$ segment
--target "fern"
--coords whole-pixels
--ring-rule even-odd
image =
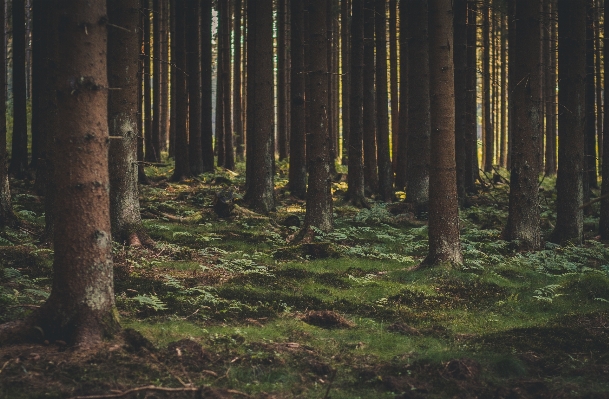
[[[5,278],[11,280],[18,279],[22,277],[22,275],[20,271],[16,269],[12,268],[5,268],[3,273]]]
[[[554,298],[564,295],[555,292],[559,289],[563,287],[558,284],[551,284],[544,287],[535,290],[533,297],[541,301],[552,303]]]
[[[139,305],[148,307],[156,311],[162,310],[166,310],[167,306],[155,295],[139,295],[131,299],[139,303]]]

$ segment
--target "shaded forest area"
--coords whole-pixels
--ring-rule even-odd
[[[7,0],[0,9],[2,51],[0,105],[0,397],[15,398],[466,398],[607,398],[609,393],[609,178],[609,140],[602,140],[606,129],[604,1],[595,0]]]

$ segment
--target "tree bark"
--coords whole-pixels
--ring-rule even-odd
[[[351,0],[341,0],[341,22],[340,26],[341,32],[341,65],[342,69],[341,73],[342,103],[341,115],[342,119],[342,164],[347,165],[349,142],[349,137],[351,129],[350,124],[350,92],[351,88],[350,73],[350,68],[351,28]],[[294,19],[294,15],[292,12],[292,19]],[[292,66],[294,61],[292,59]]]
[[[287,15],[287,0],[277,0],[277,5],[278,9],[277,16],[277,110],[277,143],[279,158],[281,161],[289,157],[289,146],[287,121],[288,117],[287,80],[287,39],[286,35]]]
[[[515,78],[520,84],[516,85],[511,97],[514,113],[513,151],[510,180],[509,211],[508,219],[504,234],[507,240],[517,240],[523,249],[536,250],[541,247],[541,236],[538,192],[539,158],[541,158],[541,126],[543,122],[543,115],[541,91],[539,62],[540,54],[540,0],[517,0],[516,9],[515,43],[516,61],[513,65]]]
[[[376,112],[375,89],[375,58],[374,41],[375,21],[374,4],[375,0],[365,0],[364,5],[364,51],[363,84],[363,137],[364,159],[364,176],[365,188],[370,194],[378,192],[377,152],[376,133]]]
[[[584,176],[584,204],[590,200],[590,188],[598,188],[596,168],[596,161],[597,157],[596,146],[596,121],[595,108],[594,57],[595,53],[594,48],[594,0],[586,0],[587,19],[586,28],[586,68],[585,91],[585,139],[584,152],[585,168],[587,172]]]
[[[176,13],[177,9],[175,1],[169,1],[170,15],[170,31],[171,41],[169,50],[171,63],[170,66],[170,101],[169,124],[169,141],[168,154],[170,158],[175,158],[175,142],[177,121],[176,120],[177,114],[176,110],[177,106],[177,86],[176,84],[178,71],[176,63],[177,51],[175,42],[176,34]]]
[[[560,139],[558,158],[558,173],[556,185],[557,193],[557,215],[556,226],[551,238],[554,242],[563,243],[569,241],[577,244],[582,242],[583,234],[583,213],[581,207],[583,203],[584,147],[585,99],[586,55],[586,3],[567,0],[558,0],[558,52],[559,74],[558,79],[561,84],[559,92],[558,131]]]
[[[13,82],[13,117],[12,150],[11,159],[9,167],[9,173],[20,178],[24,178],[28,165],[28,147],[26,97],[27,88],[26,83],[25,49],[26,45],[25,40],[25,0],[13,0],[12,8],[13,28],[13,39],[12,43],[13,55],[13,66],[12,70]]]
[[[556,176],[556,105],[557,101],[556,96],[556,57],[557,53],[556,48],[556,0],[548,0],[549,23],[548,30],[548,51],[547,49],[548,68],[546,75],[546,124],[547,128],[546,135],[545,162],[545,176]]]
[[[454,57],[455,79],[455,113],[456,117],[455,124],[457,183],[457,191],[460,203],[463,202],[466,196],[466,188],[465,184],[466,176],[467,128],[467,62],[467,19],[468,15],[467,4],[467,0],[454,0]]]
[[[390,97],[391,119],[391,137],[392,159],[392,169],[394,173],[397,167],[398,150],[399,112],[398,74],[398,59],[397,36],[397,0],[389,0],[389,50],[390,54],[389,58],[390,80]]]
[[[407,178],[408,144],[408,89],[408,61],[409,57],[408,50],[408,43],[409,39],[408,28],[408,15],[409,9],[406,2],[400,1],[399,7],[400,31],[399,39],[400,47],[399,51],[400,65],[399,93],[399,115],[397,147],[397,157],[395,175],[395,186],[397,190],[406,190]]]
[[[501,62],[501,88],[500,105],[501,109],[500,116],[500,150],[499,163],[502,168],[506,168],[507,166],[508,141],[507,132],[507,103],[508,99],[507,86],[507,71],[508,67],[507,46],[507,17],[501,15],[501,48],[500,52]]]
[[[158,81],[159,89],[159,104],[155,111],[158,110],[159,116],[160,144],[160,151],[167,151],[167,144],[169,124],[169,77],[168,73],[170,68],[168,63],[169,25],[169,7],[168,0],[160,0],[160,40],[159,69],[159,77]]]
[[[225,115],[224,108],[224,92],[225,88],[224,81],[224,74],[223,70],[225,67],[224,57],[225,57],[224,45],[225,36],[223,33],[223,29],[225,22],[224,14],[226,13],[225,6],[225,0],[219,0],[217,3],[218,20],[217,33],[216,70],[216,81],[215,136],[215,147],[214,151],[217,156],[217,165],[221,167],[225,166],[225,131],[226,125],[224,119]]]
[[[605,100],[603,105],[605,117],[603,121],[603,134],[604,138],[603,143],[602,176],[601,196],[602,198],[600,208],[599,232],[603,240],[609,240],[609,136],[604,134],[609,132],[609,118],[606,116],[609,115],[609,101]],[[604,28],[603,35],[604,80],[604,92],[608,94],[609,90],[609,31],[607,23],[609,16],[609,3],[604,8]]]
[[[144,132],[145,160],[148,162],[160,162],[160,155],[158,147],[154,142],[152,112],[152,100],[151,89],[153,86],[151,70],[151,63],[154,62],[151,50],[151,28],[150,17],[151,13],[150,0],[144,0],[142,10],[144,23],[143,27],[144,35],[144,41],[143,45],[144,51],[144,66],[143,73],[144,83],[143,87],[144,127]]]
[[[205,170],[203,162],[202,146],[201,95],[201,80],[200,51],[201,47],[199,42],[200,38],[200,4],[199,0],[191,0],[187,2],[187,26],[186,28],[188,33],[186,38],[188,71],[188,93],[189,103],[188,107],[189,121],[189,140],[188,144],[189,148],[189,160],[191,173],[196,176],[204,172]]]
[[[242,106],[242,81],[241,77],[242,71],[241,67],[242,59],[242,46],[241,41],[242,37],[241,32],[242,25],[241,21],[242,15],[242,0],[235,0],[234,13],[234,48],[233,97],[233,126],[236,151],[236,159],[240,161],[244,161],[244,140],[243,129]]]
[[[232,94],[231,83],[231,38],[230,34],[231,30],[231,0],[225,0],[224,8],[225,10],[223,25],[223,64],[223,72],[222,76],[223,82],[223,89],[224,135],[224,167],[230,170],[235,170],[234,145],[232,119],[231,92]]]
[[[458,201],[456,183],[455,144],[455,108],[453,54],[453,19],[452,0],[429,0],[429,68],[431,144],[434,161],[431,165],[429,175],[429,253],[424,262],[425,265],[436,265],[442,263],[459,264],[463,262],[460,243]]]
[[[158,162],[161,160],[161,127],[160,123],[161,99],[161,23],[162,16],[160,0],[153,0],[153,55],[152,62],[153,63],[152,100],[151,143],[152,149]]]
[[[494,139],[491,112],[491,76],[492,60],[490,56],[490,28],[491,11],[490,0],[486,0],[484,5],[483,36],[483,72],[483,77],[484,113],[483,117],[484,125],[484,172],[491,172],[493,167],[494,145]]]
[[[213,136],[212,119],[212,36],[211,32],[212,24],[212,2],[209,0],[199,0],[201,3],[201,37],[200,41],[201,47],[200,53],[201,55],[201,141],[203,165],[203,172],[213,172],[214,170]]]
[[[428,0],[407,0],[408,10],[407,36],[409,37],[408,49],[409,53],[408,62],[408,134],[407,167],[406,201],[414,204],[423,209],[427,206],[429,198],[430,138],[430,82],[429,77],[430,63],[429,59],[430,49],[428,33]],[[454,88],[450,91],[454,93]]]
[[[603,108],[602,104],[603,100],[601,65],[601,57],[602,49],[601,51],[600,22],[600,10],[603,6],[600,0],[594,0],[594,20],[595,62],[595,84],[596,106],[596,129],[598,150],[599,172],[601,172],[602,164],[603,134]]]
[[[466,156],[465,161],[466,165],[465,176],[465,188],[468,193],[477,193],[477,188],[475,183],[479,178],[477,119],[477,36],[476,32],[477,30],[476,18],[477,14],[477,4],[475,0],[469,0],[468,5],[467,38],[467,78],[466,85],[467,95],[466,122],[467,126],[466,137]]]

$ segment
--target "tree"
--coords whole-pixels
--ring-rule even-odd
[[[152,109],[153,103],[153,99],[151,95],[152,81],[151,64],[154,60],[152,55],[151,40],[151,14],[150,0],[143,0],[142,4],[143,22],[143,47],[144,51],[143,58],[143,77],[144,81],[143,90],[143,98],[144,132],[145,160],[149,162],[160,162],[160,155],[158,145],[155,141],[153,130]]]
[[[515,42],[515,60],[513,60],[514,78],[521,83],[515,86],[511,98],[514,115],[514,126],[512,142],[513,155],[511,164],[509,210],[508,220],[504,233],[506,240],[518,240],[522,248],[533,250],[539,249],[541,245],[540,216],[538,194],[538,179],[542,145],[541,128],[543,121],[543,113],[541,91],[541,80],[539,64],[540,52],[540,0],[517,0],[516,7]]]
[[[54,139],[55,169],[53,179],[58,191],[64,194],[56,198],[54,211],[56,219],[63,221],[55,226],[53,275],[52,290],[48,300],[25,322],[14,329],[4,328],[0,330],[0,342],[10,339],[19,340],[36,338],[51,341],[59,340],[87,347],[97,343],[105,336],[115,332],[119,329],[118,316],[114,302],[108,186],[108,144],[106,43],[107,35],[106,23],[99,23],[106,19],[106,5],[104,1],[86,2],[75,0],[59,0],[55,2],[54,26],[58,27],[58,76],[55,87],[57,94],[59,128]]]
[[[390,16],[389,25],[390,71],[390,81],[391,125],[392,157],[392,166],[394,173],[397,166],[398,133],[399,129],[399,106],[398,83],[398,62],[397,39],[397,0],[390,0],[389,3]]]
[[[494,141],[491,104],[491,93],[492,89],[491,82],[491,76],[492,60],[490,55],[491,45],[490,40],[491,32],[490,28],[491,18],[491,7],[490,0],[486,0],[483,6],[483,51],[483,97],[484,95],[483,106],[484,146],[484,172],[491,172],[493,167],[494,145]]]
[[[131,245],[140,245],[144,240],[148,240],[141,224],[141,220],[137,186],[138,180],[137,141],[140,134],[137,127],[138,109],[138,86],[139,44],[139,0],[107,0],[108,16],[111,25],[108,34],[108,84],[112,89],[108,95],[108,125],[111,138],[109,149],[110,205],[112,233],[113,240],[121,243],[126,241]],[[125,29],[113,28],[119,26]]]
[[[242,60],[241,28],[242,28],[241,20],[242,12],[242,0],[235,0],[234,11],[234,68],[233,77],[234,81],[233,86],[233,127],[235,138],[235,145],[237,149],[236,154],[238,159],[242,162],[244,157],[243,150],[244,141],[243,130],[242,105],[242,81],[241,76],[242,70],[241,66]]]
[[[289,155],[288,124],[288,115],[289,111],[288,104],[288,63],[287,28],[287,0],[278,0],[277,3],[277,89],[277,147],[280,160],[286,159]]]
[[[408,129],[406,191],[406,201],[423,208],[427,206],[429,198],[430,142],[430,82],[429,73],[430,67],[429,54],[430,50],[428,32],[428,0],[407,0],[402,6],[408,5],[406,34],[409,39],[408,44],[408,94],[409,98],[408,105]]]
[[[13,78],[13,122],[12,151],[9,172],[18,177],[23,177],[28,165],[28,149],[26,95],[25,46],[25,0],[13,0],[12,10],[13,24],[13,66],[12,70]]]
[[[546,123],[547,129],[546,133],[545,164],[545,174],[548,176],[556,176],[556,104],[557,100],[556,95],[556,29],[555,21],[556,15],[556,0],[545,0],[548,4],[548,33],[547,49],[548,69],[546,72]]]
[[[225,71],[226,65],[224,59],[225,58],[224,43],[226,36],[223,34],[224,26],[228,19],[224,17],[226,13],[225,6],[225,0],[218,0],[217,5],[218,20],[217,31],[216,74],[215,119],[215,145],[214,152],[217,156],[217,162],[218,166],[225,166],[225,136],[226,124],[224,119],[225,115],[224,108],[225,104],[224,100],[225,82]]]
[[[466,191],[474,194],[477,190],[475,183],[479,176],[478,150],[477,139],[477,73],[476,50],[476,35],[477,27],[476,23],[477,9],[477,5],[475,0],[468,0],[467,39],[467,72],[466,89],[467,93],[466,102],[466,134],[465,138],[466,142],[465,155],[465,174],[464,183]]]
[[[400,34],[399,39],[400,47],[399,51],[400,55],[399,104],[399,116],[397,145],[397,157],[395,175],[395,185],[398,190],[405,190],[407,182],[408,141],[408,61],[409,57],[408,50],[408,36],[407,32],[408,26],[408,8],[406,2],[400,2],[399,10],[400,20]]]
[[[222,93],[224,129],[224,167],[230,170],[235,169],[233,130],[232,124],[231,91],[231,38],[230,34],[231,30],[231,4],[230,0],[224,0],[223,10],[224,10],[222,29],[223,45],[222,49],[223,53],[222,77],[223,89]]]
[[[599,232],[603,240],[609,239],[609,133],[609,101],[605,100],[603,105],[605,118],[603,120],[603,157],[601,165],[602,167],[601,204],[600,211]],[[604,67],[604,93],[609,92],[609,35],[609,30],[606,23],[604,26],[604,45],[603,49]],[[609,15],[609,7],[604,7],[604,21],[608,21]]]
[[[453,55],[453,37],[452,0],[429,0],[429,73],[431,142],[432,156],[434,161],[431,165],[429,175],[429,254],[422,264],[433,265],[441,263],[461,264],[463,260],[460,246],[458,204],[456,181],[455,146],[455,109]]]
[[[200,17],[200,7],[199,0],[191,0],[187,2],[187,14],[186,18],[187,28],[187,36],[186,40],[187,50],[188,82],[189,105],[188,109],[189,121],[189,160],[191,173],[196,176],[204,172],[201,121],[201,84],[200,45],[199,41],[200,37],[199,29]]]
[[[585,134],[584,155],[585,168],[586,172],[584,175],[584,201],[587,202],[590,198],[590,192],[591,188],[598,188],[596,168],[597,153],[596,148],[596,117],[595,110],[594,53],[594,0],[586,0],[586,60],[585,95],[585,124],[584,130]]]
[[[456,117],[455,124],[456,152],[457,182],[457,190],[460,203],[464,201],[466,194],[466,189],[465,182],[466,178],[467,140],[467,104],[467,50],[468,45],[467,36],[467,0],[454,0],[454,56],[455,78],[455,113]]]
[[[558,121],[560,142],[558,157],[558,172],[556,185],[557,193],[557,216],[556,225],[551,238],[555,242],[563,243],[569,241],[576,243],[581,243],[583,236],[583,213],[581,207],[583,200],[584,146],[585,98],[586,55],[586,3],[567,0],[558,0],[558,48],[559,80],[560,84],[559,93],[559,108]]]
[[[350,58],[351,36],[350,26],[351,24],[351,0],[341,0],[341,22],[340,26],[341,32],[341,94],[342,106],[341,110],[342,124],[342,164],[346,166],[348,157],[350,126],[350,90],[351,86],[350,79]],[[294,14],[292,11],[292,22],[294,19]],[[294,59],[291,64],[294,65]],[[293,41],[291,46],[294,46]]]
[[[365,0],[364,5],[364,24],[363,77],[363,137],[364,159],[364,180],[366,190],[372,194],[378,191],[377,154],[376,129],[375,72],[375,47],[374,43],[375,35],[375,0]]]
[[[376,65],[376,94],[377,116],[376,127],[377,139],[378,181],[379,183],[378,192],[382,200],[386,202],[391,202],[393,197],[393,177],[391,160],[390,156],[388,94],[387,89],[388,85],[387,78],[387,57],[386,34],[386,0],[376,0],[375,5]]]
[[[161,98],[161,94],[162,76],[161,78],[162,58],[161,51],[162,45],[161,28],[163,15],[161,9],[161,0],[153,0],[153,25],[152,29],[153,33],[153,56],[152,60],[153,66],[152,74],[153,80],[152,85],[152,113],[150,139],[155,157],[159,162],[161,158],[161,112],[163,99]]]
[[[307,176],[306,155],[306,137],[305,126],[306,122],[305,101],[305,69],[304,46],[304,0],[290,0],[291,18],[291,97],[290,105],[291,109],[290,142],[289,183],[289,188],[292,195],[304,199],[306,194],[306,180]]]
[[[211,34],[212,20],[212,1],[201,0],[201,36],[200,40],[201,50],[200,49],[201,58],[201,141],[204,172],[214,171],[213,135],[212,122],[212,38]]]
[[[273,74],[273,26],[272,21],[273,13],[271,1],[253,1],[248,3],[247,11],[249,24],[248,43],[248,83],[247,98],[248,108],[251,112],[247,118],[247,157],[248,161],[246,165],[247,184],[245,200],[253,210],[262,213],[267,213],[275,208],[274,185],[274,157],[273,124],[274,117],[273,96],[274,83]]]

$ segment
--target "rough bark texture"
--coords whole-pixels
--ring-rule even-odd
[[[351,47],[351,55],[350,64],[351,68],[350,107],[350,124],[348,158],[348,187],[347,198],[354,206],[366,206],[366,200],[364,194],[363,135],[363,73],[364,51],[364,0],[352,0]]]
[[[515,124],[513,134],[509,205],[509,215],[504,233],[506,240],[518,240],[522,249],[537,250],[541,245],[541,239],[538,188],[538,179],[541,154],[541,126],[543,122],[543,115],[541,91],[539,62],[540,56],[540,0],[517,0],[515,41],[516,61],[512,66],[514,70],[514,77],[520,84],[516,85],[510,99],[513,103],[514,119]]]
[[[596,147],[596,125],[595,102],[594,65],[594,0],[586,0],[587,19],[586,20],[586,67],[585,90],[585,136],[584,157],[585,167],[587,172],[584,176],[584,202],[588,202],[591,188],[598,188],[597,180],[596,165],[597,154]]]
[[[490,0],[486,0],[483,10],[484,14],[483,19],[483,81],[483,107],[484,145],[483,149],[484,169],[485,172],[492,172],[494,150],[494,141],[491,106],[491,75],[492,61],[490,55],[490,31],[491,11]]]
[[[175,139],[176,135],[177,99],[176,100],[177,88],[176,81],[178,72],[176,62],[177,50],[175,41],[176,35],[176,1],[169,1],[170,15],[170,31],[171,41],[169,50],[171,63],[170,72],[170,100],[169,123],[169,142],[168,153],[169,157],[175,158]]]
[[[430,50],[428,32],[428,0],[407,0],[408,8],[407,36],[409,37],[408,50],[409,55],[408,60],[408,128],[406,201],[426,208],[429,198],[430,142],[430,81],[429,75],[430,65],[429,56]]]
[[[153,150],[158,160],[161,160],[161,141],[160,124],[161,88],[160,84],[161,80],[161,19],[162,17],[160,0],[153,0],[153,56],[152,61],[153,65],[152,78],[153,76],[152,99],[151,142]]]
[[[546,107],[546,123],[545,174],[548,176],[556,176],[556,170],[556,105],[557,101],[556,94],[556,58],[557,54],[556,43],[556,0],[545,0],[549,2],[548,9],[549,16],[548,21],[548,49],[546,79],[545,93]]]
[[[470,0],[468,4],[467,37],[467,75],[466,88],[467,92],[466,123],[467,124],[466,137],[465,179],[464,183],[466,191],[474,194],[477,190],[475,183],[479,176],[479,168],[477,144],[477,87],[476,44],[476,25],[477,5],[475,0]]]
[[[188,99],[187,78],[186,73],[187,69],[186,54],[186,4],[183,2],[176,2],[175,9],[175,41],[171,44],[175,46],[175,84],[176,88],[175,95],[176,99],[175,136],[175,168],[171,180],[178,181],[191,177],[189,158],[187,123],[188,115]]]
[[[200,13],[199,0],[190,0],[187,4],[187,62],[188,66],[189,118],[189,160],[191,173],[196,176],[204,172],[201,136],[202,138],[201,121],[201,79],[199,31],[199,17]]]
[[[576,243],[581,243],[583,236],[583,212],[580,208],[583,202],[584,144],[586,58],[585,50],[586,30],[586,2],[574,2],[570,0],[558,0],[558,43],[559,79],[560,83],[558,121],[560,141],[558,159],[558,174],[556,186],[557,192],[557,218],[552,240],[561,243],[569,241]]]
[[[169,69],[168,58],[168,40],[169,36],[168,31],[169,24],[168,5],[168,0],[160,0],[160,13],[159,17],[160,21],[159,36],[160,45],[159,52],[159,77],[156,81],[159,87],[159,99],[158,104],[155,104],[155,112],[158,112],[158,116],[160,137],[160,151],[167,151],[168,125],[168,114],[169,108],[168,104],[169,98],[169,80],[168,73]]]
[[[225,144],[224,97],[224,92],[225,88],[224,81],[224,74],[223,70],[226,66],[224,60],[225,55],[224,46],[225,37],[222,33],[225,22],[224,14],[226,13],[225,8],[225,0],[220,0],[217,2],[218,22],[217,36],[216,71],[215,124],[215,145],[214,152],[217,156],[217,166],[225,166]]]
[[[507,147],[508,143],[507,134],[507,102],[508,94],[506,93],[507,85],[507,24],[506,17],[502,15],[501,18],[501,47],[500,51],[501,63],[501,82],[500,89],[501,87],[500,110],[500,123],[499,128],[500,134],[499,141],[500,145],[499,154],[499,163],[501,167],[506,168],[507,166]]]
[[[351,88],[350,75],[350,59],[351,37],[351,0],[341,0],[341,22],[340,26],[341,32],[341,69],[342,107],[341,111],[342,123],[342,164],[347,165],[349,142],[350,128],[350,92]],[[292,13],[292,22],[294,19],[294,13]],[[294,61],[292,58],[292,65],[294,65]]]
[[[329,151],[330,142],[328,112],[328,79],[327,38],[328,34],[326,23],[328,16],[328,5],[326,0],[309,0],[309,7],[310,25],[308,42],[311,50],[311,56],[308,66],[309,76],[308,80],[309,106],[309,113],[311,130],[309,134],[311,155],[309,159],[309,182],[308,186],[304,230],[314,227],[324,231],[332,230],[333,226],[330,165],[331,161]]]
[[[399,129],[399,104],[398,81],[398,58],[397,35],[397,0],[389,0],[389,37],[390,87],[391,136],[392,160],[392,168],[394,173],[397,166],[398,133]]]
[[[160,156],[158,144],[154,144],[152,112],[152,103],[153,99],[151,93],[152,83],[151,64],[154,60],[153,59],[151,43],[151,24],[150,19],[151,13],[150,0],[144,0],[142,9],[143,15],[143,30],[144,36],[143,40],[144,58],[143,79],[144,77],[143,94],[144,134],[145,160],[148,162],[160,162]]]
[[[605,134],[609,131],[609,118],[606,116],[609,115],[609,101],[605,100],[603,105],[605,117],[603,121],[603,134],[604,138],[603,143],[602,176],[601,196],[605,198],[601,199],[600,211],[599,232],[603,240],[609,240],[609,135]],[[609,31],[607,23],[609,16],[609,7],[604,7],[604,45],[603,49],[604,67],[604,92],[608,94],[609,90]]]
[[[226,0],[224,7],[225,11],[222,31],[223,37],[223,67],[222,71],[223,89],[223,93],[224,131],[224,167],[231,170],[235,169],[234,146],[232,120],[232,116],[231,95],[232,91],[231,86],[231,77],[232,73],[231,66],[231,39],[230,35],[231,29],[231,7],[230,0]]]
[[[375,21],[374,4],[375,0],[364,0],[364,57],[363,80],[363,137],[364,159],[364,178],[366,191],[371,194],[378,192],[377,154],[376,145],[376,112],[375,89],[375,50],[374,41]]]
[[[455,108],[453,54],[453,27],[452,0],[429,0],[429,72],[431,111],[431,146],[434,160],[430,168],[429,207],[429,253],[423,264],[432,265],[442,263],[461,264],[463,260],[461,251],[459,231],[459,216],[456,183],[455,142]]]
[[[248,140],[247,157],[250,161],[246,173],[249,177],[245,199],[252,209],[261,213],[267,213],[275,208],[274,187],[274,160],[273,125],[274,116],[273,97],[273,36],[272,21],[273,13],[271,1],[253,1],[248,4],[248,17],[250,33],[248,35],[248,81],[251,86],[247,89],[248,105],[252,112],[247,118]]]
[[[278,10],[277,15],[277,104],[277,147],[280,160],[286,159],[289,155],[288,136],[288,126],[287,126],[289,107],[288,108],[287,85],[287,39],[286,35],[287,15],[287,0],[277,0],[277,6]]]
[[[13,39],[12,43],[13,55],[13,66],[12,70],[13,82],[13,121],[12,148],[11,159],[9,167],[9,172],[18,177],[24,177],[28,164],[28,138],[27,133],[26,86],[25,55],[25,0],[13,0],[12,8],[13,26]]]
[[[241,20],[242,12],[242,0],[235,0],[234,13],[234,43],[233,89],[233,125],[236,153],[236,158],[242,162],[244,158],[243,148],[244,142],[243,128],[242,107],[242,82],[241,78],[242,70],[241,68],[242,58],[241,30],[242,26]]]
[[[305,198],[306,192],[307,166],[306,165],[306,136],[305,127],[306,123],[305,100],[305,70],[304,47],[304,0],[290,0],[291,12],[291,100],[290,151],[289,174],[289,186],[291,194],[299,198]]]
[[[466,194],[466,188],[465,184],[466,176],[467,128],[467,66],[467,48],[468,44],[467,39],[467,0],[454,0],[454,56],[455,78],[455,113],[456,117],[455,124],[456,154],[457,182],[457,191],[460,202],[464,201]]]
[[[407,177],[408,121],[408,57],[408,14],[409,10],[406,2],[401,1],[399,6],[400,24],[400,34],[399,38],[400,44],[400,70],[399,89],[400,93],[399,98],[399,116],[397,157],[395,175],[395,186],[397,190],[405,190]]]
[[[214,171],[213,137],[212,118],[212,36],[211,32],[212,24],[212,2],[208,0],[201,0],[201,51],[200,49],[201,58],[201,139],[203,166],[204,172]]]
[[[602,76],[601,71],[602,67],[601,56],[602,52],[601,45],[600,27],[601,23],[600,18],[600,11],[604,6],[604,0],[594,0],[594,32],[595,54],[595,77],[596,115],[597,150],[599,165],[599,172],[601,172],[602,165],[603,143],[603,99]],[[598,183],[596,187],[598,189]]]
[[[128,244],[139,245],[144,237],[141,222],[137,183],[138,181],[137,142],[139,134],[137,124],[138,113],[137,106],[138,97],[137,86],[138,82],[139,50],[139,0],[108,0],[108,17],[111,24],[125,28],[126,30],[110,27],[108,34],[108,84],[114,89],[108,92],[108,126],[111,137],[109,152],[110,200],[112,238],[119,243],[128,242]]]
[[[97,343],[105,336],[118,330],[118,314],[114,305],[113,278],[108,188],[108,142],[106,44],[107,33],[104,21],[107,15],[105,1],[87,2],[75,0],[59,0],[54,3],[57,10],[59,37],[57,93],[58,99],[58,117],[61,127],[57,130],[54,142],[55,165],[54,182],[60,195],[55,200],[55,217],[63,222],[55,225],[53,280],[51,295],[48,300],[33,317],[35,326],[39,327],[37,334],[50,341],[60,340],[85,345]]]
[[[376,10],[375,14],[376,18],[375,26],[376,40],[376,91],[377,119],[376,123],[377,139],[378,179],[379,184],[378,189],[378,193],[382,201],[391,202],[393,197],[393,178],[390,154],[389,118],[388,101],[387,63],[386,28],[386,0],[376,0],[375,4]]]

